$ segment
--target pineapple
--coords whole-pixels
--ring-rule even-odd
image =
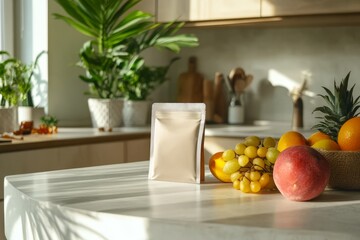
[[[360,107],[360,96],[355,99],[353,97],[353,90],[355,85],[352,86],[350,90],[348,90],[348,82],[350,75],[350,71],[345,78],[341,82],[339,86],[337,86],[334,80],[334,88],[332,93],[327,87],[323,87],[327,94],[323,95],[319,94],[326,102],[327,106],[323,106],[315,108],[313,112],[320,112],[324,115],[321,117],[316,117],[317,119],[321,119],[319,123],[313,126],[313,128],[326,134],[330,136],[333,140],[337,141],[338,132],[343,124],[349,119],[359,115],[358,110]]]

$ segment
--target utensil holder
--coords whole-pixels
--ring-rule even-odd
[[[228,123],[231,124],[243,124],[245,120],[244,103],[243,99],[242,94],[232,94],[230,100],[230,102],[228,108]]]

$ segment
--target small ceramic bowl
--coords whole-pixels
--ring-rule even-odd
[[[328,186],[335,189],[352,190],[360,190],[360,152],[340,151],[331,151],[319,150],[320,153],[329,161],[330,165],[331,172],[329,181]]]

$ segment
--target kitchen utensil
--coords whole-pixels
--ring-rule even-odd
[[[242,68],[238,67],[233,69],[232,69],[229,74],[229,78],[232,79],[245,79],[246,77],[245,72]]]
[[[216,72],[215,74],[215,78],[214,83],[215,81],[214,94],[214,122],[219,123],[224,123],[227,121],[228,107],[227,99],[224,86],[224,77],[222,73]]]
[[[231,79],[231,82],[233,86],[233,93],[236,94],[240,94],[251,84],[253,77],[252,75],[246,75],[244,69],[240,67],[239,67],[232,69],[229,74],[228,78]]]
[[[225,84],[230,94],[233,94],[234,92],[234,88],[233,79],[230,78],[230,77],[226,77],[228,78],[224,79]]]
[[[205,79],[203,83],[204,83],[203,88],[203,102],[205,103],[206,107],[206,122],[211,122],[213,121],[214,111],[214,81],[213,81],[206,79]]]
[[[203,84],[204,78],[202,74],[198,72],[197,71],[197,58],[193,56],[189,58],[188,65],[188,71],[181,74],[180,75],[178,81],[178,90],[177,101],[180,102],[188,103],[203,102]]]
[[[247,75],[245,80],[246,84],[245,83],[245,88],[249,87],[249,86],[253,81],[253,75],[249,74],[250,75]]]
[[[235,93],[236,89],[235,90],[237,84],[239,81],[240,80],[245,78],[245,73],[243,69],[239,67],[231,70],[228,76],[228,80],[229,79],[232,91],[230,92]]]
[[[243,92],[247,85],[247,83],[245,79],[238,79],[235,81],[234,88],[235,94],[241,94]]]

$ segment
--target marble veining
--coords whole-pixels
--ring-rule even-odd
[[[37,173],[9,176],[5,178],[4,186],[5,192],[5,231],[8,239],[42,239],[208,239],[231,239],[235,238],[246,239],[284,239],[357,239],[360,235],[360,192],[338,191],[328,189],[317,199],[307,202],[294,202],[284,199],[279,192],[256,194],[244,194],[232,188],[231,184],[218,183],[207,170],[205,183],[201,185],[160,181],[151,181],[147,179],[148,161],[140,162]]]

